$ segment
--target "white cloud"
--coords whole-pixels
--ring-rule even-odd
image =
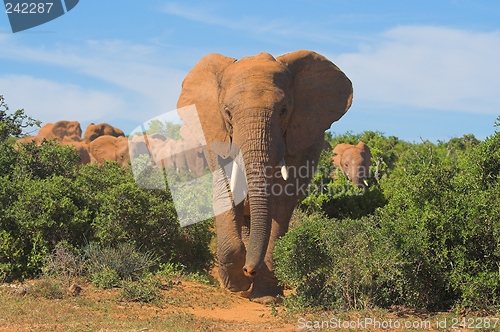
[[[50,49],[43,47],[31,47],[16,43],[11,40],[4,40],[0,47],[8,51],[0,53],[0,58],[21,62],[28,62],[46,66],[54,66],[54,72],[63,74],[64,81],[55,82],[52,77],[50,81],[27,77],[10,76],[3,77],[0,92],[6,95],[8,103],[20,101],[19,106],[28,110],[29,105],[35,106],[33,116],[40,114],[40,119],[46,122],[60,119],[51,115],[67,117],[67,113],[61,111],[71,109],[78,121],[98,121],[103,118],[114,119],[126,119],[140,123],[160,114],[175,109],[180,90],[181,83],[186,73],[168,66],[168,55],[162,57],[154,47],[118,40],[89,41],[79,46],[59,45]],[[108,84],[101,84],[99,91],[91,86],[93,81],[88,78],[95,78]],[[39,113],[38,109],[43,105],[54,104],[54,110],[47,109]],[[71,81],[65,74],[67,70],[77,76]],[[36,98],[43,90],[43,103],[39,103]]]
[[[353,80],[355,100],[393,106],[406,106],[473,113],[496,114],[500,113],[500,95],[497,90],[500,85],[500,31],[485,33],[430,26],[402,26],[390,30],[380,35],[369,44],[361,44],[358,52],[329,57]]]
[[[29,76],[11,75],[0,76],[0,91],[5,97],[10,110],[24,108],[26,114],[45,123],[58,121],[64,119],[81,121],[79,122],[91,121],[113,113],[118,113],[125,107],[125,103],[120,98],[110,94],[90,89],[84,89],[78,86],[70,84],[63,84]]]
[[[162,8],[162,12],[193,21],[226,28],[227,29],[241,31],[251,34],[251,36],[265,39],[269,39],[269,34],[279,39],[271,38],[275,42],[280,42],[279,38],[287,37],[295,40],[299,39],[303,40],[325,42],[334,42],[344,38],[332,33],[328,34],[311,29],[311,27],[317,27],[318,22],[300,22],[283,19],[271,19],[268,17],[260,17],[245,15],[232,19],[226,17],[222,17],[213,13],[213,12],[219,9],[207,5],[203,6],[187,6],[184,4],[180,5],[177,3],[166,3]]]

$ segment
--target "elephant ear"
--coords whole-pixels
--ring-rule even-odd
[[[372,159],[372,157],[370,149],[364,142],[360,141],[357,146],[363,151],[365,160],[366,160],[366,164],[369,168],[372,164],[371,157]]]
[[[332,123],[340,119],[351,106],[353,91],[351,82],[339,68],[323,56],[314,52],[301,50],[278,57],[277,59],[288,67],[293,77],[293,87],[294,109],[289,122],[286,133],[287,152],[291,155],[296,155],[313,144],[319,136],[329,129]]]
[[[333,150],[333,155],[334,155],[332,159],[333,160],[335,165],[340,166],[341,166],[342,160],[342,158],[344,151],[348,149],[353,147],[352,145],[344,143],[339,143]]]
[[[229,155],[230,145],[230,137],[228,133],[220,111],[219,97],[220,91],[220,82],[223,72],[228,66],[237,60],[233,58],[229,58],[219,54],[209,54],[200,60],[187,75],[182,84],[182,89],[177,106],[179,114],[191,132],[202,145],[207,144],[210,150],[225,158]],[[194,104],[196,108],[186,107]],[[204,134],[204,142],[202,137],[200,133]]]

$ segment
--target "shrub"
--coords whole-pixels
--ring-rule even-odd
[[[52,253],[46,256],[43,271],[45,276],[65,281],[67,284],[71,283],[74,279],[81,277],[85,274],[84,263],[84,258],[80,250],[76,249],[64,241],[60,241],[56,246]]]
[[[41,297],[51,300],[56,299],[63,299],[64,295],[63,285],[59,282],[51,279],[45,278],[47,279],[42,279],[34,283],[28,290],[28,294],[36,298]]]
[[[312,215],[277,241],[274,254],[276,276],[285,283],[296,288],[298,305],[303,306],[320,306],[325,308],[348,309],[370,308],[375,305],[385,304],[398,275],[399,257],[370,218],[364,218],[357,220],[346,219],[342,220],[329,219],[319,215]]]
[[[400,304],[432,309],[467,308],[475,310],[488,310],[500,305],[500,281],[498,274],[500,263],[499,237],[500,233],[500,185],[499,181],[500,162],[498,146],[500,146],[500,134],[496,134],[465,154],[461,154],[453,161],[440,158],[429,149],[413,162],[407,164],[405,171],[387,181],[383,186],[390,202],[379,213],[381,229],[391,240],[400,253],[404,262],[401,292],[393,301]]]
[[[89,277],[93,285],[100,288],[104,289],[108,289],[120,286],[120,281],[121,279],[117,271],[112,269],[107,266],[105,266],[102,270],[94,271]]]
[[[10,115],[6,114],[7,108],[0,95],[0,280],[8,281],[38,276],[45,264],[63,264],[63,262],[46,262],[45,257],[54,251],[58,243],[64,240],[69,247],[80,248],[88,242],[116,248],[126,242],[159,258],[157,263],[165,262],[184,263],[190,271],[209,269],[213,263],[213,257],[208,247],[213,234],[210,220],[183,228],[180,227],[169,190],[147,190],[138,187],[131,171],[113,162],[100,166],[92,164],[78,166],[78,154],[69,147],[46,141],[40,146],[28,144],[15,149],[11,141],[22,134],[22,128],[36,123],[25,116],[22,110]],[[164,173],[149,168],[142,181],[157,183],[164,180]],[[49,270],[58,270],[57,266],[48,266]],[[173,126],[166,130],[175,131]]]
[[[161,296],[160,289],[162,285],[161,281],[156,277],[150,274],[148,274],[136,281],[130,281],[130,280],[122,282],[122,285],[120,293],[122,299],[132,302],[136,302],[151,303],[159,300]]]
[[[86,273],[93,281],[94,277],[105,279],[116,274],[119,279],[130,279],[135,280],[151,267],[158,263],[152,252],[141,253],[130,243],[120,243],[116,248],[112,247],[95,244],[90,244],[83,248],[83,254]]]

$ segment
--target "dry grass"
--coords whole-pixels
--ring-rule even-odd
[[[47,279],[26,284],[13,286],[9,285],[0,285],[0,331],[224,331],[266,329],[284,325],[281,319],[271,316],[270,309],[250,302],[213,286],[185,281],[166,290],[161,290],[161,299],[152,304],[123,301],[120,288],[104,290],[97,288],[88,283],[80,283],[82,289],[79,296],[70,296],[65,288],[60,299],[47,296],[52,290],[54,285],[47,285]],[[262,313],[255,314],[256,322],[241,320],[241,315],[233,309],[242,305],[256,306]],[[248,316],[251,311],[241,313]]]
[[[69,291],[69,287],[49,278],[18,285],[0,285],[0,331],[193,331],[302,331],[307,329],[299,329],[299,317],[311,322],[329,320],[333,318],[348,321],[371,317],[381,320],[406,320],[414,322],[432,321],[431,329],[409,329],[413,331],[439,331],[435,327],[435,321],[446,319],[450,322],[452,318],[458,316],[451,313],[442,313],[437,315],[398,308],[391,310],[375,310],[359,312],[338,312],[310,311],[306,313],[291,314],[283,307],[262,306],[230,293],[222,289],[202,283],[183,280],[179,283],[160,290],[160,297],[154,303],[124,302],[121,288],[100,289],[87,282],[78,282],[82,290],[77,293]],[[379,329],[368,328],[367,331],[387,331],[388,329]],[[313,329],[319,331],[329,331],[337,329]],[[404,329],[389,329],[390,331],[401,331]],[[344,329],[348,331],[357,329]],[[460,331],[472,331],[466,329]]]

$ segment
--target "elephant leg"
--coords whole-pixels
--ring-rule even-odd
[[[243,203],[233,208],[229,208],[231,203],[228,199],[227,194],[227,183],[221,170],[214,172],[214,204],[219,207],[214,209],[225,212],[218,213],[215,219],[216,232],[217,236],[217,253],[219,265],[219,275],[221,280],[225,287],[234,292],[247,291],[250,287],[252,281],[243,274],[243,268],[245,263],[246,251],[241,236],[242,225],[244,221],[243,210]]]
[[[289,223],[295,206],[294,201],[289,197],[281,197],[274,197],[273,204],[276,208],[274,211],[273,216],[270,237],[266,253],[263,264],[259,268],[254,280],[251,292],[249,298],[253,301],[265,304],[273,302],[281,302],[281,298],[277,297],[283,295],[283,286],[279,285],[279,282],[274,273],[274,267],[273,256],[275,241],[287,232]]]

